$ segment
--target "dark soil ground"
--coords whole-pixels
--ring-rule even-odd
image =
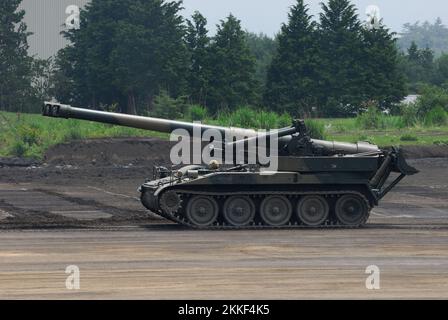
[[[26,159],[0,159],[0,229],[23,228],[89,228],[125,226],[140,226],[148,224],[167,222],[146,211],[140,203],[137,188],[148,178],[152,178],[153,166],[169,164],[170,142],[151,138],[141,139],[98,139],[61,144],[50,149],[41,163]],[[410,163],[422,171],[419,175],[408,178],[387,197],[380,207],[376,209],[377,219],[385,215],[389,218],[408,212],[426,213],[441,218],[447,213],[448,185],[446,175],[448,171],[448,147],[430,146],[432,147],[406,147],[405,154],[411,158]],[[374,216],[370,221],[376,221]]]

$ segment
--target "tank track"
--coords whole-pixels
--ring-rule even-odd
[[[182,210],[183,212],[190,197],[197,196],[207,196],[219,201],[227,197],[236,196],[248,196],[252,198],[271,196],[285,196],[289,199],[305,196],[322,196],[327,199],[335,199],[347,195],[355,195],[361,197],[367,206],[368,212],[363,222],[356,226],[349,226],[341,223],[333,216],[333,209],[331,209],[330,215],[330,219],[323,224],[318,226],[309,226],[301,224],[295,218],[296,222],[287,224],[282,226],[273,226],[264,224],[262,221],[253,223],[249,225],[240,227],[231,225],[223,221],[214,224],[210,226],[204,227],[195,225],[189,222],[187,218],[181,213],[168,214],[163,212],[156,213],[163,217],[173,222],[191,229],[200,230],[268,230],[291,229],[357,229],[364,226],[368,221],[372,207],[369,201],[362,193],[351,190],[343,191],[332,191],[292,192],[268,192],[264,191],[246,192],[207,192],[171,189],[163,192],[176,192],[181,196],[183,204]],[[295,210],[293,210],[293,217],[295,217]]]

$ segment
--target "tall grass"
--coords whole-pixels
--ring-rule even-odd
[[[429,112],[425,117],[424,122],[426,126],[443,126],[448,124],[448,114],[444,109],[443,107],[439,106],[440,107],[436,107]]]
[[[204,121],[207,117],[208,116],[206,108],[198,105],[194,105],[189,108],[187,118],[191,121]]]
[[[278,115],[276,113],[263,110],[258,110],[248,107],[241,107],[232,112],[226,111],[220,112],[215,120],[212,119],[207,121],[220,126],[229,127],[238,127],[254,129],[268,129],[266,130],[281,128],[289,126],[292,124],[292,117],[287,114]]]
[[[311,138],[316,139],[325,140],[326,138],[326,132],[325,125],[321,122],[313,120],[306,120],[306,125],[308,130],[311,137]]]
[[[371,130],[397,129],[401,129],[407,126],[406,125],[402,117],[398,116],[393,116],[385,114],[380,111],[374,107],[370,107],[367,111],[357,116],[356,121],[356,125],[358,129]]]
[[[39,115],[19,115],[12,113],[0,112],[0,156],[15,156],[22,157],[41,158],[46,150],[53,145],[73,140],[77,140],[89,138],[124,137],[140,137],[151,136],[166,137],[166,135],[147,131],[84,121],[46,118]]]
[[[392,116],[384,114],[376,110],[370,110],[356,118],[344,119],[315,119],[306,121],[307,126],[313,138],[320,139],[354,142],[363,140],[370,141],[382,146],[387,146],[399,144],[430,144],[442,141],[448,141],[448,114],[441,108],[435,108],[426,114],[423,120],[411,106],[404,110],[402,116]],[[121,137],[158,137],[167,139],[169,135],[154,132],[85,121],[46,118],[39,115],[18,115],[14,113],[0,112],[0,156],[11,156],[41,158],[46,150],[53,145],[69,141],[90,138]],[[223,110],[215,119],[208,115],[205,108],[193,106],[182,120],[188,122],[195,121],[227,127],[239,127],[255,129],[272,129],[286,127],[292,125],[292,118],[287,114],[280,115],[267,110],[258,110],[248,107],[242,107],[232,112]]]

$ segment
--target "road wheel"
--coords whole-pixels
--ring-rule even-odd
[[[186,210],[186,215],[189,221],[196,226],[201,227],[206,227],[210,226],[215,223],[218,217],[219,212],[219,208],[217,202],[213,198],[204,196],[196,196],[191,199],[188,204]]]
[[[338,200],[336,204],[335,210],[336,216],[343,225],[353,227],[360,226],[366,223],[369,215],[369,208],[365,200],[361,196],[355,195],[345,195]]]
[[[307,196],[302,198],[299,202],[297,206],[297,213],[299,218],[301,222],[308,226],[316,227],[321,225],[328,219],[330,211],[328,203],[324,197],[318,196]]]
[[[160,199],[160,206],[164,213],[168,215],[173,215],[177,213],[182,206],[182,200],[180,196],[174,191],[168,191],[163,194]]]
[[[267,225],[272,226],[282,226],[286,224],[290,221],[292,214],[292,207],[290,201],[286,197],[280,196],[270,196],[263,200],[260,207],[260,214],[263,220]]]
[[[224,205],[223,212],[224,217],[228,223],[234,226],[240,227],[249,225],[254,219],[256,211],[255,206],[252,200],[248,197],[238,196],[234,196],[227,199]]]

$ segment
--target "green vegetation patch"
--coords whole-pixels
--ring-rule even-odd
[[[90,138],[127,137],[154,137],[167,138],[168,136],[164,134],[142,130],[134,129],[84,121],[46,118],[40,115],[22,114],[0,112],[0,156],[25,157],[41,159],[47,149],[54,145],[61,143],[70,141]]]
[[[30,157],[40,159],[48,148],[57,144],[74,140],[93,138],[146,137],[155,137],[168,139],[169,135],[160,133],[85,121],[46,118],[40,115],[21,114],[0,112],[0,156]],[[445,121],[440,109],[436,109],[427,115],[424,121],[417,121],[413,126],[405,126],[404,116],[391,116],[375,111],[368,111],[368,115],[362,115],[357,118],[345,119],[312,119],[306,120],[307,126],[313,138],[351,142],[366,141],[382,146],[401,145],[446,145],[448,141],[448,125]],[[258,129],[272,129],[286,127],[292,125],[292,119],[288,114],[279,115],[273,112],[253,109],[249,107],[242,107],[233,112],[222,112],[215,118],[209,118],[204,108],[193,106],[186,110],[184,118],[179,120],[190,122],[194,120],[209,124],[227,127],[240,127]],[[368,119],[375,119],[374,125],[366,125]]]

